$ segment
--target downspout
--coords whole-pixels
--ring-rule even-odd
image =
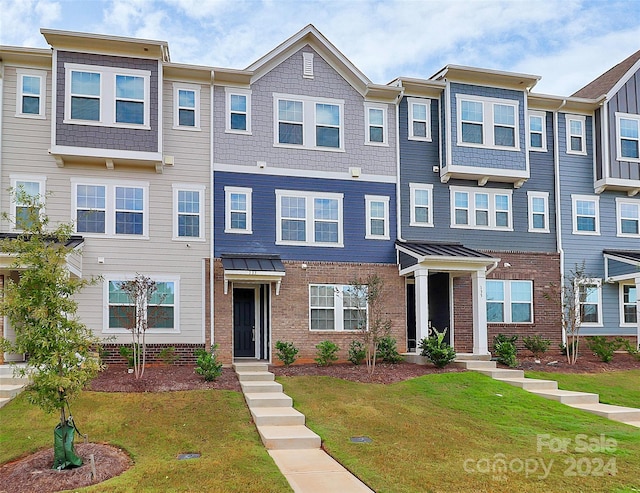
[[[215,340],[214,337],[214,236],[214,147],[214,71],[211,71],[210,86],[210,174],[210,250],[209,279],[210,291],[209,295],[210,313],[210,333],[211,345],[213,346]]]
[[[560,159],[558,125],[558,112],[566,105],[567,100],[563,99],[562,104],[557,108],[553,112],[554,154],[555,188],[556,234],[557,248],[560,258],[560,285],[561,301],[563,296],[565,279],[564,268],[565,261],[562,240],[561,198],[560,163]],[[566,345],[566,332],[563,324],[562,331],[562,343]],[[564,319],[564,309],[561,314]]]
[[[4,92],[4,67],[5,67],[0,58],[0,204],[2,199],[2,192],[5,188],[2,184],[1,178],[2,174],[2,138],[3,134],[2,130],[3,116],[3,108],[5,95]],[[2,353],[0,353],[0,359],[2,359]],[[46,108],[45,113],[46,115]],[[45,89],[46,92],[46,86]]]
[[[401,93],[399,94],[395,105],[396,113],[395,125],[396,135],[396,226],[397,232],[396,234],[398,241],[404,241],[402,237],[401,205],[401,186],[400,182],[401,176],[400,150],[399,113],[399,106],[404,96],[404,87]]]

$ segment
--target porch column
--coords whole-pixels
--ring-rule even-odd
[[[428,269],[420,269],[414,272],[415,280],[415,299],[416,321],[416,352],[419,352],[418,345],[423,338],[428,337],[429,314],[428,297]]]
[[[640,289],[640,277],[635,277],[636,299],[636,310],[637,326],[636,328],[637,332],[636,334],[637,338],[636,345],[636,349],[640,349],[640,295],[639,297]]]
[[[488,347],[487,321],[486,314],[486,281],[484,269],[480,269],[471,273],[472,287],[473,330],[473,354],[489,354]]]

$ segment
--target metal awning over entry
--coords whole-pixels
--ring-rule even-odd
[[[609,282],[614,282],[632,279],[640,276],[640,251],[628,250],[603,250],[605,273],[605,280]]]
[[[279,292],[282,278],[286,274],[284,266],[279,255],[246,254],[221,254],[221,259],[224,271],[224,293],[227,294],[229,282],[276,283],[276,296]]]
[[[421,242],[404,242],[396,241],[396,249],[398,253],[398,261],[400,265],[400,275],[406,275],[420,267],[436,268],[440,270],[475,270],[482,267],[493,266],[488,270],[493,270],[500,259],[464,246],[459,243]]]

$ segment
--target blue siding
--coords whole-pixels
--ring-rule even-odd
[[[617,161],[617,148],[618,146],[615,113],[618,112],[632,114],[636,115],[640,114],[640,72],[636,72],[620,89],[608,102],[608,129],[609,149],[610,177],[617,178],[635,180],[640,180],[640,163],[631,161]]]

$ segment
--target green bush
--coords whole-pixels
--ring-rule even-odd
[[[560,351],[563,356],[566,356],[567,354],[567,348],[566,344],[562,343],[559,346]],[[574,348],[574,351],[572,351],[572,354],[575,354],[575,348],[576,348],[578,344],[577,341],[574,340],[572,343],[572,347]]]
[[[381,338],[378,342],[376,356],[377,359],[383,362],[395,364],[403,360],[403,357],[398,353],[396,339],[390,336],[386,336]]]
[[[540,335],[535,335],[531,337],[529,336],[523,338],[523,343],[526,349],[532,352],[534,357],[538,358],[549,349],[551,342],[549,339],[542,338]]]
[[[317,355],[315,359],[316,363],[320,366],[329,366],[338,359],[337,354],[339,350],[339,346],[331,341],[326,340],[315,346],[317,350]]]
[[[297,358],[297,355],[299,351],[297,347],[291,342],[286,342],[278,340],[275,345],[276,353],[277,358],[287,367],[294,363]]]
[[[434,328],[434,335],[420,340],[418,346],[421,351],[421,355],[424,356],[432,362],[437,368],[443,368],[454,360],[456,356],[455,350],[446,342],[444,340],[447,328],[441,332],[439,332]]]
[[[355,365],[359,365],[365,360],[366,356],[366,351],[363,343],[357,340],[353,340],[350,344],[348,351],[348,360]]]
[[[620,342],[620,347],[627,351],[630,355],[634,357],[640,361],[640,352],[636,347],[631,344],[629,340],[621,338],[617,338]]]
[[[159,353],[159,359],[164,363],[168,365],[172,365],[179,359],[179,355],[176,354],[176,348],[172,346],[168,347],[162,349]]]
[[[127,345],[122,345],[119,349],[119,354],[124,358],[127,360],[127,364],[128,368],[133,368],[134,364],[134,362],[133,351],[131,347]]]
[[[204,377],[205,381],[213,381],[222,374],[222,364],[218,360],[216,352],[218,345],[214,344],[209,352],[201,348],[196,350],[195,354],[197,358],[196,363],[197,366],[195,370],[196,373]]]
[[[588,338],[587,339],[587,345],[589,348],[602,362],[609,363],[613,360],[614,352],[622,346],[620,338],[608,340],[605,336],[593,336]]]
[[[516,342],[519,336],[515,335],[510,337],[502,334],[499,334],[494,337],[494,350],[496,354],[498,362],[506,365],[510,367],[515,367],[519,364],[516,358],[517,350]]]

